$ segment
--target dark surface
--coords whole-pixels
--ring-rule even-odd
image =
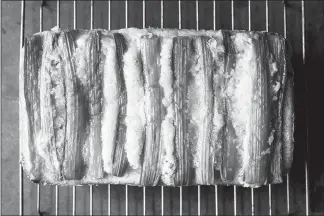
[[[290,175],[290,209],[292,214],[305,215],[305,167],[306,145],[308,139],[310,162],[309,168],[310,178],[310,212],[324,215],[324,180],[323,149],[320,123],[323,117],[320,113],[323,98],[319,92],[323,92],[322,77],[324,66],[324,1],[314,1],[305,1],[306,23],[306,61],[303,65],[302,50],[301,1],[288,1],[287,12],[287,37],[293,49],[293,55],[292,62],[295,73],[296,113],[296,124],[294,161]],[[20,2],[16,1],[12,2],[4,1],[2,7],[2,128],[2,214],[19,214],[19,209],[18,116],[18,75],[20,20]],[[281,1],[269,1],[269,31],[284,33],[283,16],[283,5]],[[272,185],[272,215],[287,214],[286,184]],[[39,31],[39,11],[40,1],[26,1],[26,21],[25,34],[30,35]],[[108,214],[108,206],[107,185],[93,187],[93,215]],[[231,29],[231,6],[229,1],[216,1],[216,29]],[[36,208],[37,186],[24,177],[24,215],[37,214]],[[161,187],[155,188],[146,188],[146,215],[161,214]],[[170,215],[179,214],[179,188],[164,188],[164,215]],[[128,214],[143,214],[143,189],[136,187],[128,187]],[[125,186],[111,186],[111,214],[125,214]],[[218,187],[219,214],[233,214],[233,187]],[[252,1],[251,5],[252,17],[252,30],[265,30],[265,1]],[[197,187],[183,187],[183,214],[197,215]],[[41,186],[41,211],[47,214],[55,214],[55,186]],[[111,29],[125,28],[125,5],[123,1],[111,1]],[[213,5],[211,1],[199,1],[199,28],[209,29],[213,28]],[[128,27],[143,27],[142,1],[129,1],[128,6]],[[164,2],[164,28],[178,28],[178,2],[172,1]],[[215,214],[214,187],[201,186],[201,214]],[[182,2],[182,28],[196,29],[196,10],[194,1]],[[94,28],[108,28],[108,3],[104,1],[99,1],[94,3]],[[251,214],[251,189],[237,187],[237,214]],[[265,186],[254,190],[255,214],[268,215],[268,187]],[[160,27],[160,1],[146,1],[146,26],[155,27]],[[248,29],[248,1],[235,2],[235,29]],[[59,215],[72,214],[72,187],[59,187]],[[76,214],[89,214],[89,186],[76,188]],[[90,2],[81,1],[77,3],[77,28],[90,28]],[[73,1],[61,1],[61,28],[73,28]],[[56,25],[56,2],[47,1],[44,8],[43,30],[47,30]],[[308,138],[307,140],[306,117],[308,115]],[[306,96],[306,79],[308,83]]]

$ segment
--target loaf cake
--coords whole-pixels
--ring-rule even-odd
[[[141,186],[236,185],[253,188],[268,184],[281,183],[291,166],[293,156],[294,118],[293,72],[290,61],[290,47],[282,36],[275,33],[234,30],[207,31],[164,29],[140,29],[132,28],[108,31],[103,29],[79,30],[60,29],[56,27],[49,31],[39,32],[25,39],[21,54],[19,82],[20,86],[19,99],[21,163],[29,179],[36,183],[59,185],[120,184]]]

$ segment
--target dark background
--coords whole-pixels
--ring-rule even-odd
[[[324,73],[324,1],[305,0],[306,53],[305,64],[303,64],[302,25],[301,1],[287,1],[287,38],[293,49],[292,63],[295,73],[295,94],[296,120],[294,161],[290,175],[290,214],[305,215],[305,162],[308,141],[309,149],[310,213],[320,215],[324,215],[324,157],[322,133],[322,116],[323,86],[322,73]],[[19,142],[18,121],[18,75],[20,24],[20,9],[21,3],[17,1],[2,1],[2,74],[2,98],[1,102],[2,116],[1,146],[2,150],[2,214],[19,214],[19,181],[18,146]],[[284,7],[282,1],[269,0],[269,31],[284,34]],[[26,1],[25,35],[28,36],[39,31],[40,27],[39,10],[42,1]],[[286,183],[272,186],[272,215],[287,214],[287,192]],[[253,0],[251,4],[251,24],[252,30],[264,31],[266,27],[266,2]],[[216,1],[216,29],[231,29],[231,1]],[[37,186],[24,177],[24,215],[33,215],[37,214],[36,206]],[[108,204],[107,185],[93,187],[93,215],[108,214]],[[143,189],[138,187],[128,187],[128,214],[143,215]],[[164,215],[170,215],[179,214],[179,188],[164,188]],[[161,214],[161,188],[146,188],[146,215]],[[46,214],[55,214],[55,186],[41,186],[40,209]],[[213,29],[213,1],[199,1],[199,29]],[[111,214],[125,214],[125,186],[111,186]],[[197,187],[183,187],[183,215],[197,215]],[[233,187],[218,187],[219,214],[233,214]],[[196,29],[196,6],[195,1],[183,1],[181,5],[182,17],[182,28]],[[145,22],[147,27],[160,27],[161,19],[160,1],[146,0],[146,17]],[[214,187],[201,186],[201,214],[215,215],[215,198]],[[125,1],[111,1],[111,29],[125,28]],[[108,29],[108,1],[94,1],[94,28]],[[128,1],[128,27],[143,27],[143,20],[142,1]],[[164,1],[164,28],[178,28],[178,1]],[[248,1],[236,1],[234,5],[235,29],[248,29]],[[254,190],[255,215],[267,215],[269,211],[268,200],[268,186]],[[237,187],[237,214],[251,214],[251,189]],[[77,28],[90,29],[90,1],[77,1]],[[76,188],[76,215],[89,214],[89,186]],[[59,187],[59,215],[72,214],[72,187]],[[61,1],[60,10],[60,28],[73,28],[73,1]],[[55,1],[45,1],[43,16],[43,30],[48,30],[56,25],[56,15],[57,10]]]

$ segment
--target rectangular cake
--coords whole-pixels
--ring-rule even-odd
[[[237,185],[252,187],[282,182],[284,176],[290,169],[293,157],[294,117],[293,72],[290,61],[290,48],[285,39],[274,33],[234,30],[205,31],[164,29],[138,29],[132,28],[109,31],[100,29],[92,30],[65,30],[54,28],[26,38],[21,51],[19,101],[21,163],[29,179],[36,183],[60,185],[109,184],[122,184],[142,186],[154,186],[158,185],[173,186],[202,185]]]

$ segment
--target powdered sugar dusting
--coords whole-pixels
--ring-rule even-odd
[[[221,79],[223,79],[224,73],[224,55],[225,49],[223,44],[222,41],[217,42],[217,40],[213,38],[210,38],[207,44],[211,52],[214,59],[215,63],[217,63],[217,68],[216,72],[213,76],[214,87],[222,85],[221,84]],[[213,118],[213,125],[214,129],[213,134],[217,135],[219,130],[223,127],[224,123],[223,116],[223,114],[219,112],[218,107],[220,103],[220,98],[215,96],[214,95]],[[220,37],[217,37],[218,40],[220,40]]]
[[[232,110],[229,111],[232,117],[233,121],[233,125],[241,144],[238,148],[242,153],[242,169],[240,169],[238,176],[240,176],[238,180],[242,184],[244,170],[247,168],[249,160],[249,147],[251,126],[250,123],[250,115],[252,107],[253,87],[253,77],[255,77],[256,70],[256,66],[253,60],[253,48],[252,44],[251,39],[248,34],[244,33],[239,33],[232,37],[234,47],[237,53],[236,56],[236,64],[231,74],[233,74],[229,80],[228,87],[226,91],[227,96],[232,99]]]
[[[87,72],[85,71],[86,69],[86,62],[84,52],[87,38],[90,36],[86,34],[84,34],[76,40],[76,48],[74,56],[77,67],[76,72],[77,77],[79,78],[83,86],[87,86]]]
[[[222,142],[220,134],[221,129],[224,125],[223,100],[223,95],[222,91],[223,88],[222,83],[224,83],[224,77],[225,63],[224,54],[225,50],[223,40],[223,34],[219,34],[217,37],[209,39],[207,45],[211,52],[215,66],[216,67],[213,73],[213,114],[212,125],[213,123],[211,140],[214,143],[210,146],[213,147],[210,151],[215,153],[216,157],[214,163],[216,164],[216,168],[220,170],[221,164],[221,153],[220,153],[222,146]]]
[[[101,128],[102,150],[102,156],[104,168],[104,171],[108,173],[108,174],[112,173],[113,158],[115,147],[115,142],[117,130],[117,125],[119,109],[119,98],[120,92],[119,88],[117,64],[116,54],[116,48],[115,44],[113,40],[103,36],[102,43],[102,49],[107,53],[104,66],[103,81],[103,108]]]
[[[162,100],[163,105],[167,108],[167,113],[164,120],[162,121],[161,130],[161,134],[163,146],[162,168],[162,181],[167,185],[174,185],[175,163],[176,163],[174,155],[174,139],[175,133],[174,118],[173,95],[173,72],[171,66],[171,58],[172,54],[173,42],[172,38],[166,38],[162,40],[161,55],[161,61],[160,59],[161,67],[161,74],[159,82],[164,92],[164,97]]]
[[[125,121],[127,126],[126,135],[126,139],[125,148],[129,164],[135,169],[139,168],[141,166],[140,162],[140,158],[142,151],[144,140],[143,136],[145,123],[144,102],[144,92],[142,68],[139,58],[140,53],[137,44],[133,42],[134,43],[130,43],[127,51],[124,55],[124,71],[125,81],[127,93],[127,108]]]

